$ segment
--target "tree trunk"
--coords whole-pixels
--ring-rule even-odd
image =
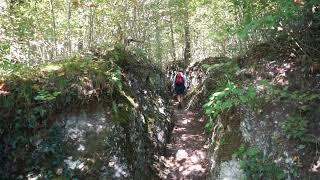
[[[67,29],[68,27],[67,31],[67,35],[68,37],[67,36],[68,42],[68,52],[70,56],[72,52],[72,48],[71,35],[71,26],[70,22],[71,18],[71,0],[68,0],[68,12],[67,16],[68,20],[67,25],[68,26]]]
[[[82,51],[84,47],[83,46],[84,40],[83,35],[84,37],[83,33],[84,34],[83,30],[84,28],[82,23],[80,19],[79,21],[79,15],[80,13],[78,9],[78,25],[77,23],[78,27],[78,32],[77,47],[77,52],[81,52]]]
[[[88,8],[90,9],[89,12],[89,20],[88,35],[88,49],[91,49],[92,39],[92,33],[93,19],[93,12],[92,7]]]
[[[157,42],[156,51],[156,58],[159,63],[162,64],[162,52],[161,37],[161,30],[159,26],[159,22],[160,18],[158,17],[157,16],[156,25],[156,44]]]
[[[123,39],[125,39],[123,30],[122,29],[121,24],[119,23],[117,23],[117,42],[119,42],[119,43],[124,45],[125,44],[125,40]]]
[[[55,57],[56,55],[57,57],[57,46],[56,31],[56,25],[55,16],[53,4],[53,0],[50,0],[51,15],[52,17],[52,27],[53,33],[54,43],[53,54],[52,52],[53,56],[51,58]]]
[[[132,34],[132,38],[134,39],[138,39],[138,31],[137,27],[139,23],[138,21],[137,23],[137,13],[138,9],[137,11],[137,6],[134,6],[133,9],[133,14],[132,27],[131,29],[133,30]]]
[[[190,31],[190,27],[188,19],[189,17],[188,12],[186,12],[185,17],[184,27],[185,35],[185,45],[184,56],[185,66],[188,66],[190,62],[191,58],[191,42]]]
[[[235,9],[236,15],[237,13],[236,20],[236,25],[239,26],[241,25],[242,11],[240,8],[241,7],[236,7]],[[235,38],[239,41],[236,41],[238,45],[237,46],[239,47],[239,51],[241,55],[245,52],[244,51],[243,45],[244,47],[241,37],[240,38],[239,36]]]
[[[170,26],[171,40],[171,44],[172,46],[171,49],[172,47],[171,51],[173,60],[175,63],[177,59],[176,56],[176,52],[175,43],[174,36],[173,23],[173,19],[171,14],[170,19]]]

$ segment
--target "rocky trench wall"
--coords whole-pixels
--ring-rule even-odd
[[[173,128],[172,109],[169,103],[168,95],[168,91],[165,85],[164,73],[157,67],[137,57],[131,57],[128,62],[122,66],[124,70],[122,77],[124,82],[123,90],[118,93],[118,103],[123,104],[123,106],[119,108],[119,115],[114,114],[114,118],[119,120],[121,129],[118,134],[126,136],[127,142],[127,147],[125,148],[125,155],[130,162],[131,166],[130,170],[131,174],[130,178],[137,179],[144,179],[157,178],[157,174],[160,169],[159,159],[165,152],[170,135]]]
[[[91,60],[95,70],[102,74],[110,74],[109,69],[104,68],[104,61],[118,69],[112,78],[108,77],[108,84],[99,89],[99,93],[104,95],[97,97],[88,97],[88,104],[68,104],[68,112],[50,113],[50,121],[53,125],[34,132],[35,140],[32,141],[32,148],[23,151],[23,156],[19,156],[23,163],[7,161],[2,167],[14,166],[13,170],[9,172],[0,171],[0,175],[5,179],[26,178],[75,178],[79,177],[83,179],[91,178],[106,179],[157,179],[159,168],[158,158],[164,154],[169,137],[173,127],[172,110],[169,103],[162,70],[145,59],[116,48],[112,53],[105,55],[99,55]],[[94,90],[99,88],[100,84],[89,81],[90,87]],[[83,141],[79,135],[90,136],[86,144],[79,144]],[[79,111],[86,106],[90,106],[92,112],[83,113]],[[87,68],[89,72],[83,73],[79,72],[81,77],[91,73],[92,69]],[[77,107],[73,114],[68,115],[69,111],[73,111],[72,105]],[[112,157],[123,157],[120,162]],[[86,71],[87,66],[83,66],[81,70]],[[76,72],[72,78],[79,78]],[[80,158],[72,160],[72,155]],[[51,162],[51,158],[57,161]],[[125,163],[125,166],[117,166]],[[111,170],[106,166],[112,166]],[[57,86],[52,82],[50,85]],[[58,99],[65,102],[65,99]],[[43,106],[44,109],[49,107]]]
[[[235,156],[241,145],[256,149],[262,153],[264,158],[273,163],[280,170],[283,175],[280,179],[311,178],[320,178],[319,171],[315,169],[319,163],[316,147],[319,141],[319,135],[316,131],[320,130],[319,124],[315,124],[319,119],[317,115],[320,109],[315,106],[320,102],[316,99],[308,102],[298,102],[289,98],[273,97],[265,102],[264,96],[257,89],[257,97],[264,100],[260,106],[253,107],[243,104],[223,112],[216,119],[210,137],[209,159],[210,163],[210,171],[208,179],[238,179],[249,178],[241,167],[241,159]],[[259,55],[261,59],[257,61],[257,57],[253,56],[252,59],[248,59],[251,63],[240,64],[242,61],[230,59],[236,67],[233,73],[234,79],[240,85],[244,87],[248,87],[252,85],[259,89],[258,80],[265,79],[272,82],[276,86],[283,86],[283,82],[287,83],[290,89],[289,94],[294,91],[311,92],[315,94],[319,94],[319,89],[316,88],[319,81],[318,75],[305,74],[306,67],[294,62],[300,62],[299,57],[291,61],[291,67],[286,59],[281,56],[281,60],[273,61],[273,59]],[[207,64],[213,65],[221,63],[221,59],[217,58],[208,58],[203,61],[195,64],[188,69],[192,75],[191,79],[190,108],[198,108],[207,102],[208,98],[218,87],[220,79],[224,77],[225,73],[221,68],[209,70],[202,65]],[[299,112],[303,114],[306,124],[305,129],[312,142],[305,142],[289,137],[285,129],[285,125],[291,115]],[[302,105],[306,105],[310,108],[305,112],[300,111]],[[263,46],[259,48],[269,48]],[[264,50],[265,53],[270,50]],[[287,75],[283,76],[286,71]]]

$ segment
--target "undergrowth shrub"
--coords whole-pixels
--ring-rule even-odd
[[[255,148],[245,147],[243,144],[234,155],[238,158],[239,158],[240,162],[240,167],[245,173],[248,179],[276,179],[278,180],[285,179],[285,176],[284,171],[268,158],[264,156],[262,152]]]
[[[290,91],[288,86],[277,86],[273,85],[267,80],[260,80],[259,82],[258,80],[258,85],[260,85],[264,86],[264,98],[270,100],[268,101],[278,98],[282,99],[280,100],[289,101],[299,102],[302,104],[307,104],[313,101],[318,100],[320,99],[320,95],[318,94],[313,93],[309,91],[306,91],[306,92],[295,90],[297,91]]]
[[[64,160],[66,156],[66,151],[63,147],[64,133],[62,126],[58,123],[54,123],[48,131],[47,137],[43,139],[41,137],[37,137],[34,141],[35,149],[32,153],[31,158],[27,160],[28,168],[28,172],[36,172],[40,174],[44,175],[45,178],[51,178],[55,177],[55,172],[52,171],[61,168],[64,177],[68,177],[70,174],[69,170],[64,163]]]
[[[306,123],[303,117],[299,116],[290,116],[285,123],[285,124],[284,128],[290,139],[291,138],[297,139],[301,140],[304,140],[306,135]]]
[[[209,101],[203,106],[205,110],[205,113],[209,116],[209,120],[206,125],[206,130],[211,130],[213,126],[214,122],[214,119],[222,112],[243,103],[248,104],[253,107],[256,103],[256,91],[255,87],[251,86],[247,87],[239,87],[232,82],[228,82],[223,89],[214,93],[209,97]]]
[[[120,44],[117,44],[114,48],[114,49],[111,53],[111,57],[113,61],[117,63],[120,67],[123,67],[128,64],[128,55],[127,51],[126,51],[124,46]]]

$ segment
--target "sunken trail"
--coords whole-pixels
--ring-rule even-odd
[[[172,133],[172,137],[171,142],[167,145],[168,151],[167,156],[163,159],[164,165],[164,169],[161,173],[161,178],[164,179],[178,180],[183,179],[206,179],[208,170],[208,163],[207,156],[208,146],[206,143],[206,138],[204,130],[205,124],[204,118],[198,113],[193,111],[185,110],[181,110],[175,109],[175,113],[176,123],[174,129]]]

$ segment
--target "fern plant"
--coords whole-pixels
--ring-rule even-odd
[[[284,128],[289,137],[292,138],[297,139],[304,140],[304,139],[306,135],[306,124],[304,118],[300,116],[290,116],[286,122]]]
[[[213,124],[213,120],[222,112],[238,105],[243,103],[246,104],[252,105],[252,106],[256,104],[256,89],[252,86],[247,87],[249,88],[243,87],[238,87],[232,82],[228,82],[223,90],[214,93],[210,96],[209,101],[202,107],[205,109],[205,113],[209,116],[209,121],[206,125],[206,128],[210,130],[211,129]]]
[[[277,180],[285,179],[285,175],[283,171],[273,162],[265,156],[264,156],[262,152],[255,148],[249,148],[242,145],[235,154],[238,159],[239,157],[240,163],[240,168],[243,169],[248,179],[279,179]]]

